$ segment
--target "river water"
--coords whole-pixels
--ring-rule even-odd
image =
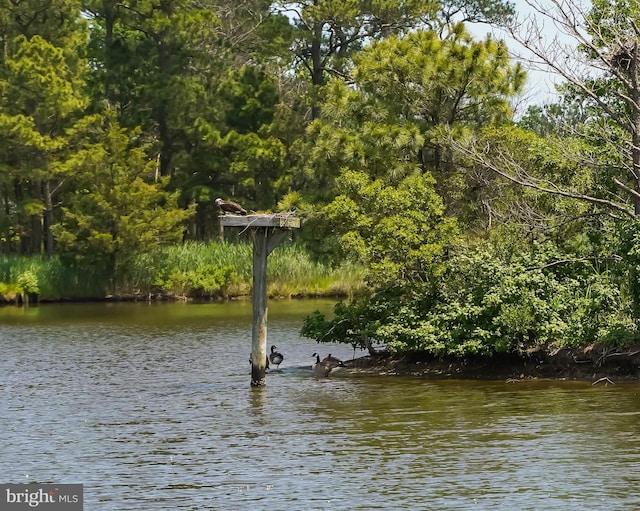
[[[277,345],[286,357],[279,371],[268,372],[266,388],[250,388],[251,303],[205,304],[117,304],[45,305],[29,308],[0,307],[0,483],[84,483],[85,511],[172,510],[479,510],[640,510],[640,384],[623,384],[593,387],[587,382],[525,382],[435,381],[411,378],[313,378],[310,368],[313,351],[349,358],[354,354],[349,346],[320,346],[298,335],[302,318],[316,308],[329,312],[330,302],[284,301],[269,303],[269,342]]]

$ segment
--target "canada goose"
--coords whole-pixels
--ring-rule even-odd
[[[321,362],[334,367],[340,366],[344,366],[344,365],[343,361],[329,354],[328,356],[321,360]],[[317,357],[315,358],[319,359],[319,355],[315,352],[312,356]]]
[[[279,369],[279,365],[283,362],[284,359],[283,355],[279,352],[275,351],[277,348],[277,346],[273,345],[271,347],[271,353],[269,354],[269,358],[271,362],[271,363],[275,364],[278,369]]]
[[[328,356],[323,359],[323,361],[329,362],[333,364],[336,364],[336,366],[344,366],[343,361],[335,357],[333,357],[330,353]]]
[[[316,357],[316,362],[313,366],[312,369],[315,376],[322,377],[327,377],[334,368],[343,365],[339,359],[330,356],[326,357],[322,360],[320,360],[320,356],[316,353],[312,354]]]

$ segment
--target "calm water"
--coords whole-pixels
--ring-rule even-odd
[[[310,369],[311,355],[316,349],[349,359],[353,354],[349,347],[321,346],[298,336],[302,317],[315,308],[331,310],[328,302],[275,302],[269,307],[269,342],[277,344],[286,357],[280,371],[268,374],[265,389],[250,389],[251,304],[49,305],[28,309],[0,308],[0,482],[84,483],[85,511],[118,510],[329,510],[418,509],[591,510],[640,510],[640,384],[591,387],[589,383],[535,382],[526,383],[434,381],[415,379],[313,379]]]

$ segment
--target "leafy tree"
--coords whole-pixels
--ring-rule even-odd
[[[185,223],[193,212],[193,208],[185,210],[177,206],[177,193],[169,193],[164,190],[167,183],[167,178],[154,182],[154,162],[147,159],[144,148],[135,146],[136,133],[126,132],[110,115],[91,127],[96,141],[75,157],[75,164],[84,170],[76,179],[75,192],[68,197],[63,212],[62,220],[52,228],[60,252],[82,264],[99,265],[116,278],[125,268],[134,255],[150,251],[164,244],[180,242],[183,238]]]
[[[211,93],[219,99],[218,110],[211,117],[206,111],[197,117],[192,129],[193,137],[190,148],[178,154],[176,160],[181,167],[195,170],[174,175],[173,184],[182,190],[182,202],[197,201],[198,207],[195,237],[199,239],[218,236],[217,219],[219,210],[214,201],[218,196],[233,197],[251,210],[268,210],[274,207],[282,190],[282,179],[286,169],[285,164],[286,149],[276,132],[280,102],[273,79],[258,67],[248,66],[230,72]]]
[[[379,342],[392,352],[422,351],[440,357],[446,356],[463,357],[474,355],[490,356],[499,353],[523,353],[528,350],[553,349],[596,343],[604,345],[623,345],[631,343],[637,338],[637,329],[627,311],[625,297],[621,295],[614,273],[607,271],[598,272],[589,260],[573,260],[558,264],[559,253],[552,242],[546,241],[524,251],[519,248],[505,253],[489,245],[471,247],[447,260],[445,271],[439,285],[415,292],[410,299],[391,293],[356,299],[349,303],[336,305],[333,318],[329,320],[317,312],[305,320],[301,334],[324,342],[344,342],[365,348]]]
[[[519,66],[511,64],[503,44],[494,40],[476,41],[467,33],[462,25],[458,25],[443,39],[435,31],[417,31],[402,38],[390,37],[367,48],[355,60],[356,66],[352,73],[354,83],[349,86],[337,80],[329,84],[323,117],[309,126],[309,143],[298,151],[306,157],[307,166],[293,178],[296,187],[309,190],[316,198],[331,200],[334,181],[344,168],[366,172],[371,178],[385,178],[394,182],[416,173],[434,171],[439,193],[445,197],[446,205],[454,213],[465,185],[464,178],[452,164],[450,152],[442,142],[440,131],[447,126],[454,130],[464,124],[477,127],[496,122],[507,122],[510,118],[508,98],[521,88],[524,75]]]
[[[73,0],[33,0],[11,1],[3,0],[0,4],[0,10],[3,22],[0,27],[4,52],[2,58],[6,57],[13,38],[21,35],[28,39],[34,36],[41,37],[56,47],[65,48],[66,58],[70,60],[74,57],[79,59],[83,58],[83,53],[75,51],[86,36],[86,22],[80,14],[81,2]]]
[[[431,293],[439,281],[443,270],[448,246],[458,233],[454,219],[444,217],[441,198],[434,192],[434,179],[427,174],[414,175],[401,180],[397,185],[386,185],[382,179],[371,180],[364,172],[349,171],[343,174],[338,181],[342,194],[324,209],[334,232],[338,234],[342,256],[364,265],[367,269],[365,277],[372,292],[355,298],[347,305],[336,305],[336,318],[329,322],[319,312],[305,320],[303,335],[320,339],[325,342],[333,341],[346,342],[356,346],[372,349],[372,344],[377,338],[377,329],[386,322],[401,305],[425,293]]]
[[[567,94],[561,98],[559,102],[540,105],[533,105],[529,106],[524,116],[518,121],[517,125],[524,129],[530,130],[542,137],[549,136],[566,137],[570,137],[577,134],[580,127],[589,121],[589,112],[582,101],[574,100]]]
[[[505,140],[502,136],[479,137],[461,150],[477,164],[519,185],[548,194],[584,202],[583,206],[573,206],[574,210],[590,211],[590,215],[611,216],[625,219],[639,216],[640,197],[638,193],[640,153],[637,148],[640,141],[640,119],[638,78],[640,69],[635,67],[637,60],[631,59],[635,38],[634,31],[639,11],[635,2],[593,2],[588,10],[579,2],[560,2],[553,0],[550,8],[528,1],[538,17],[511,21],[510,32],[529,51],[533,58],[545,65],[566,81],[557,89],[562,95],[561,103],[532,108],[519,124],[546,137],[543,142],[546,161],[544,166],[536,165],[530,158],[520,159],[515,151],[507,150],[499,140]],[[564,38],[546,38],[540,20],[549,20],[560,29]],[[571,172],[575,177],[571,180],[565,179]],[[574,218],[580,222],[582,213]]]
[[[613,164],[618,166],[616,172],[610,175],[611,183],[616,186],[632,206],[635,216],[640,216],[640,85],[640,61],[637,54],[637,28],[640,11],[636,2],[595,0],[588,11],[581,2],[553,0],[543,7],[533,0],[527,2],[540,17],[521,20],[514,19],[509,27],[513,37],[523,45],[533,57],[565,80],[565,88],[573,98],[581,98],[589,115],[589,121],[586,125],[599,133],[601,154],[608,156],[618,153]],[[557,37],[551,40],[545,37],[542,24],[538,19],[551,21],[565,37],[564,41]],[[584,164],[591,165],[589,154],[583,156]]]
[[[97,28],[93,31],[92,54],[105,98],[119,114],[121,125],[131,128],[141,126],[149,140],[156,141],[154,149],[160,175],[167,176],[174,172],[175,167],[172,161],[183,140],[186,120],[203,106],[206,93],[202,88],[207,77],[198,74],[222,62],[216,58],[210,47],[217,47],[218,38],[216,31],[220,22],[213,12],[190,0],[175,2],[157,2],[146,0],[127,5],[110,1],[88,2],[86,8]]]
[[[457,22],[470,22],[479,23],[500,24],[513,17],[515,4],[511,2],[497,2],[493,0],[445,0],[440,3],[440,14],[439,18],[447,25]]]
[[[440,170],[444,163],[442,149],[434,140],[431,131],[440,126],[452,126],[462,123],[473,126],[480,126],[509,120],[511,115],[508,99],[517,93],[522,87],[525,75],[519,64],[511,64],[504,43],[488,38],[483,41],[475,41],[464,28],[463,24],[457,24],[444,39],[432,31],[421,31],[410,34],[401,39],[391,38],[374,45],[358,59],[354,77],[365,95],[373,98],[393,120],[404,122],[415,122],[426,136],[425,147],[421,149],[420,163],[429,169]]]
[[[171,176],[171,187],[181,191],[180,201],[183,206],[195,202],[198,210],[188,235],[199,240],[218,236],[216,196],[232,196],[252,209],[269,209],[275,206],[282,176],[284,148],[270,126],[283,110],[273,75],[276,65],[272,63],[289,43],[290,25],[269,11],[269,5],[260,1],[226,2],[185,0],[180,2],[138,2],[130,5],[116,4],[109,1],[88,2],[88,8],[97,27],[92,36],[92,53],[96,70],[95,90],[100,91],[119,114],[121,125],[131,128],[142,127],[141,135],[149,143],[150,157],[158,160],[158,174]]]
[[[468,131],[466,137],[451,137],[449,141],[460,157],[456,161],[468,169],[467,174],[474,177],[475,185],[471,187],[469,216],[465,215],[465,223],[476,228],[483,224],[486,228],[501,225],[520,223],[523,235],[535,236],[556,229],[558,236],[578,231],[590,223],[602,225],[611,221],[611,215],[632,215],[632,211],[626,206],[623,199],[615,195],[616,190],[612,185],[606,160],[602,159],[595,165],[584,166],[582,158],[585,153],[590,153],[594,164],[597,148],[581,137],[538,136],[530,131],[511,126],[486,128],[473,133]]]
[[[382,179],[372,180],[363,172],[346,172],[339,180],[339,189],[344,192],[325,208],[334,231],[340,234],[342,250],[345,256],[368,267],[368,282],[375,287],[401,287],[413,284],[431,283],[440,272],[445,248],[456,235],[455,220],[444,217],[442,202],[434,189],[434,180],[427,174],[412,176],[404,179],[396,186],[385,185]]]

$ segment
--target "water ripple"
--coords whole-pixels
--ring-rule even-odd
[[[430,381],[406,378],[312,379],[309,359],[318,346],[298,336],[299,323],[289,315],[270,314],[269,335],[287,356],[280,371],[269,374],[266,389],[249,388],[248,339],[250,335],[250,309],[219,311],[214,304],[193,307],[123,308],[80,307],[65,306],[56,310],[63,316],[0,324],[0,384],[3,448],[0,452],[0,482],[83,482],[87,510],[214,510],[432,509],[605,510],[639,508],[636,488],[640,482],[638,385],[592,388],[586,383],[535,382],[510,385],[500,382]],[[348,347],[330,347],[333,354],[347,359],[353,353]]]

